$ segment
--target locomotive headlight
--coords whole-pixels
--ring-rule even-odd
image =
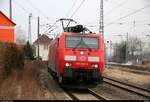
[[[92,64],[92,68],[98,68],[98,64]]]
[[[80,55],[83,55],[85,53],[82,51],[81,50]]]
[[[67,67],[70,67],[71,65],[71,63],[67,63],[69,62],[65,63],[66,68]]]
[[[98,68],[98,66],[99,65],[95,64],[95,68]]]
[[[69,63],[65,63],[65,66],[68,67],[70,66]]]

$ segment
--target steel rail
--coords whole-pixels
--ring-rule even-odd
[[[82,91],[84,90],[79,90],[79,93],[83,91],[84,92],[86,93],[84,94],[90,94],[96,98],[96,99],[101,100],[110,100],[101,95],[97,93],[90,89],[85,89],[87,90]],[[79,100],[81,99],[72,93],[76,93],[71,91],[72,90],[66,89],[63,88],[63,89],[72,100]]]
[[[150,90],[142,87],[137,86],[127,83],[123,82],[119,80],[114,79],[107,77],[102,77],[105,79],[111,80],[119,83],[122,84],[132,87],[142,90],[148,92],[150,92]]]
[[[142,66],[131,65],[127,65],[115,64],[107,64],[110,66],[116,66],[125,68],[130,69],[132,68],[133,70],[137,70],[145,72],[150,72],[150,68]]]
[[[147,98],[150,99],[150,93],[139,88],[133,87],[135,86],[130,85],[120,82],[119,82],[109,79],[104,78],[104,82],[111,85],[119,88],[125,90],[129,92],[134,93],[136,94]],[[144,91],[144,92],[143,93],[143,91]],[[146,93],[146,94],[145,95],[145,93]]]
[[[100,100],[109,100],[109,99],[97,93],[91,89],[88,89],[89,93],[91,94]]]

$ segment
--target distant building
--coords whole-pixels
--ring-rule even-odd
[[[14,40],[14,33],[15,25],[17,25],[13,22],[5,15],[0,11],[0,42],[12,42],[13,44]]]
[[[36,40],[33,44],[34,48],[33,46],[34,50],[34,56],[37,57],[38,57],[38,41],[39,43],[39,55],[42,59],[43,61],[47,61],[48,59],[48,50],[49,50],[48,46],[52,40],[53,39],[51,39],[46,35],[44,34],[40,36],[39,39]]]

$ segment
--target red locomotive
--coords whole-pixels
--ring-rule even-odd
[[[91,84],[92,83],[96,83],[96,84],[103,81],[102,75],[104,64],[104,47],[103,40],[100,34],[96,34],[91,32],[87,33],[84,32],[89,30],[81,25],[76,25],[78,26],[68,27],[64,27],[64,32],[58,34],[58,36],[53,40],[49,46],[48,69],[49,73],[50,71],[51,73],[58,82],[63,84],[71,81],[71,83],[75,82],[80,83],[87,83]],[[61,19],[62,22],[65,19]]]

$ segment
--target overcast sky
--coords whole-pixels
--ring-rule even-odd
[[[69,18],[82,2],[84,3],[81,6],[72,18],[78,22],[79,23],[88,26],[95,26],[88,28],[96,32],[98,32],[99,24],[99,10],[100,0],[85,0],[84,2],[81,0],[12,0],[13,12],[13,21],[19,26],[26,32],[27,35],[28,31],[28,19],[29,13],[32,13],[33,17],[32,18],[32,43],[37,37],[37,16],[40,16],[40,23],[41,25],[46,24],[52,24],[58,19],[64,17]],[[150,40],[144,35],[150,34],[150,22],[150,0],[104,0],[104,18],[105,30],[104,37],[105,35],[105,40],[111,40],[115,42],[121,39],[121,38],[122,37],[115,36],[113,35],[127,34],[128,32],[129,36],[136,36],[144,40]],[[0,0],[0,10],[9,17],[9,0]],[[40,33],[43,33],[47,28],[44,26],[40,26]],[[122,38],[123,39],[125,39],[125,37]]]

